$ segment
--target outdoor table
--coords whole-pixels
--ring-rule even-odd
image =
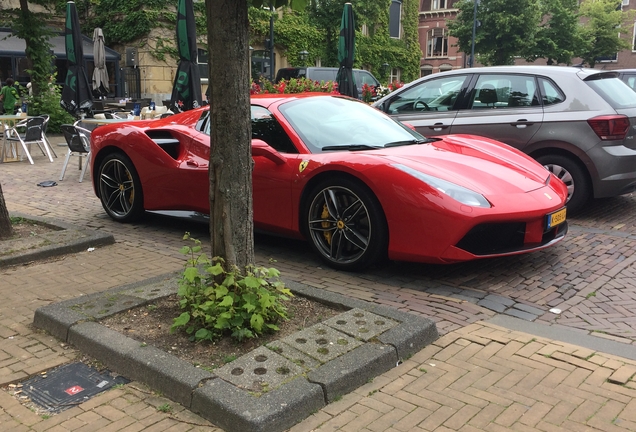
[[[15,162],[21,160],[20,155],[19,147],[17,142],[9,142],[6,135],[16,131],[13,128],[18,122],[29,118],[25,115],[0,115],[0,124],[2,127],[3,136],[2,137],[2,148],[0,152],[0,162]]]

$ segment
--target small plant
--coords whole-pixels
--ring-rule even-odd
[[[376,90],[375,86],[372,86],[365,83],[365,84],[362,85],[362,100],[367,103],[368,103],[372,102],[373,98],[377,96]]]
[[[172,408],[170,404],[166,403],[157,407],[157,410],[164,413],[168,413],[172,411]]]
[[[157,309],[157,306],[153,304],[151,304],[147,306],[147,308],[149,311],[153,311]]]
[[[238,341],[255,337],[265,332],[278,330],[276,322],[287,319],[287,310],[283,303],[293,295],[278,278],[280,273],[277,269],[250,266],[242,273],[236,268],[228,270],[224,269],[224,260],[219,257],[209,260],[205,254],[201,252],[201,242],[186,233],[183,240],[192,240],[195,246],[184,246],[180,251],[188,257],[178,288],[179,306],[185,311],[173,321],[171,332],[183,327],[193,341],[216,340],[225,333]]]

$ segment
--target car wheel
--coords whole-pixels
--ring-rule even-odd
[[[337,269],[350,271],[362,269],[380,260],[386,253],[388,241],[388,231],[384,213],[377,199],[367,187],[349,179],[341,178],[322,182],[313,189],[307,200],[308,204],[304,212],[304,229],[313,248],[328,265]]]
[[[143,195],[140,180],[132,162],[127,156],[118,152],[109,155],[101,162],[98,173],[99,185],[99,196],[103,207],[110,217],[115,220],[121,222],[130,222],[138,219],[144,214],[143,201]]]
[[[591,194],[591,190],[590,183],[585,172],[578,164],[569,158],[559,155],[547,155],[537,158],[537,161],[557,177],[563,181],[567,187],[568,192],[567,205],[569,213],[574,214],[580,211],[589,199]]]

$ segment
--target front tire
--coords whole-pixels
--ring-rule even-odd
[[[586,174],[579,164],[567,157],[559,155],[547,155],[537,158],[537,161],[566,184],[568,192],[567,204],[568,212],[574,214],[582,210],[584,206],[591,197],[591,188],[590,183]]]
[[[140,180],[132,162],[127,156],[122,153],[117,152],[106,156],[99,166],[98,176],[99,186],[99,196],[103,207],[109,216],[116,221],[121,222],[132,222],[141,218],[144,213],[143,202],[143,194]]]
[[[388,230],[383,210],[377,199],[367,187],[347,178],[325,180],[317,185],[309,194],[303,218],[304,229],[312,247],[329,266],[341,270],[352,271],[364,268],[378,261],[386,255],[388,243]]]

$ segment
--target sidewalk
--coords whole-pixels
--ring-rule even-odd
[[[266,264],[271,257],[285,278],[430,317],[437,322],[441,338],[402,364],[301,422],[291,431],[443,431],[512,430],[529,431],[636,430],[636,383],[630,379],[636,372],[636,358],[630,340],[612,343],[623,356],[582,347],[590,337],[590,347],[600,340],[579,330],[575,345],[530,334],[539,326],[521,321],[516,331],[488,321],[497,315],[493,310],[456,297],[421,290],[412,274],[396,272],[397,267],[367,274],[347,274],[323,268],[302,243],[257,237],[257,261]],[[42,181],[59,179],[65,148],[54,147],[59,157],[51,164],[40,154],[34,154],[35,165],[24,162],[0,164],[0,182],[10,211],[50,217],[114,234],[116,244],[54,260],[0,270],[0,388],[80,357],[81,353],[30,327],[34,311],[40,306],[126,284],[180,269],[184,260],[178,252],[185,230],[205,240],[207,226],[155,216],[135,225],[118,224],[107,218],[92,191],[88,173],[83,183],[78,183],[79,170],[68,168],[65,179],[52,189],[35,186]],[[85,403],[46,419],[33,413],[5,391],[0,391],[0,423],[5,431],[214,431],[219,429],[135,382],[103,393]],[[469,280],[487,273],[474,266],[475,274],[462,276]],[[158,410],[169,404],[171,413]]]

